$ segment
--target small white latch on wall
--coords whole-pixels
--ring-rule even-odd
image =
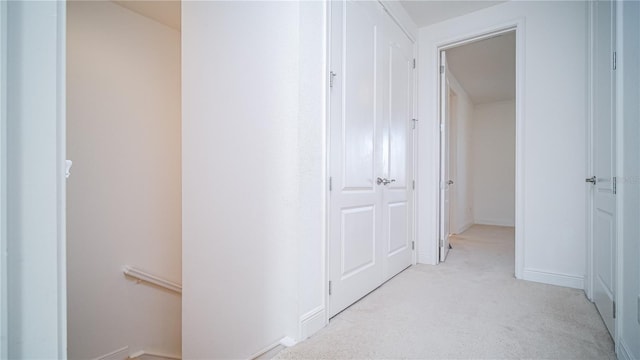
[[[67,178],[71,175],[70,171],[71,171],[72,164],[73,164],[71,160],[66,160],[66,161],[65,177]]]

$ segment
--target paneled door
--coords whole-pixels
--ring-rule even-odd
[[[440,175],[440,203],[439,254],[439,262],[445,261],[449,250],[450,226],[450,187],[453,183],[450,177],[450,116],[449,112],[450,92],[450,86],[448,78],[448,69],[445,51],[441,51],[440,56],[440,140],[441,144]]]
[[[329,273],[329,313],[332,317],[411,264],[412,260],[413,180],[412,154],[413,74],[413,44],[390,18],[378,2],[360,1],[346,1],[331,3],[330,158]]]
[[[594,112],[592,132],[592,153],[594,176],[586,180],[592,184],[591,194],[593,206],[592,221],[593,251],[593,299],[609,331],[614,338],[615,325],[615,294],[616,242],[615,149],[615,83],[613,54],[615,39],[615,1],[599,1],[594,4],[595,9],[594,40],[594,75],[593,79],[594,99]]]
[[[389,279],[410,265],[412,261],[413,251],[413,167],[413,88],[414,84],[413,67],[413,43],[393,21],[390,17],[385,15],[383,19],[384,31],[384,45],[382,57],[382,67],[389,70],[383,75],[388,79],[383,85],[384,100],[383,125],[383,169],[382,174],[390,183],[382,188],[383,222],[383,259],[385,280]]]

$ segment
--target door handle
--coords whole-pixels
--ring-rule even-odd
[[[379,186],[381,184],[383,185],[387,185],[391,183],[397,181],[394,179],[389,179],[391,180],[384,178],[378,177],[376,181],[376,182]]]
[[[450,180],[448,180],[447,184],[450,185],[454,184],[454,181]]]
[[[595,185],[597,181],[596,182],[596,177],[594,176],[590,178],[586,178],[585,181],[593,184],[594,185]]]

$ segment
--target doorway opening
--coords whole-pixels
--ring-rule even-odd
[[[179,1],[71,1],[66,3],[66,95],[67,103],[66,140],[67,156],[73,163],[67,182],[67,334],[69,359],[136,359],[160,354],[167,359],[179,358],[181,351],[181,252],[182,248],[181,145],[181,30]]]
[[[517,103],[516,78],[516,28],[459,42],[440,48],[440,184],[438,253],[440,262],[445,261],[451,249],[455,250],[456,242],[473,241],[477,238],[495,238],[493,245],[515,247],[516,205],[516,167],[518,151],[516,145]],[[515,249],[511,268],[515,271]]]

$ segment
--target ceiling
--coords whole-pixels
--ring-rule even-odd
[[[515,32],[512,31],[495,37],[463,45],[446,51],[448,67],[451,72],[468,94],[474,104],[478,104],[515,99]]]
[[[170,27],[180,31],[181,27],[181,0],[114,0],[113,2],[139,14],[157,21]]]
[[[418,27],[427,26],[445,20],[466,14],[501,3],[507,1],[463,0],[450,0],[442,1],[420,0],[401,0],[400,2],[406,10]],[[181,25],[181,0],[111,0],[128,9],[157,21],[175,29],[180,31]]]
[[[515,89],[515,36],[511,33],[506,35],[465,45],[447,51],[450,69],[469,95],[474,103],[483,103],[510,99],[514,99]],[[420,27],[430,25],[448,19],[469,13],[504,2],[505,1],[463,0],[436,1],[426,0],[401,0],[400,2],[405,8],[416,24]],[[181,30],[181,0],[111,0],[130,10],[159,22],[177,30]]]
[[[422,27],[430,25],[449,19],[502,3],[507,1],[463,0],[436,1],[426,0],[401,0],[400,2],[417,26]]]

